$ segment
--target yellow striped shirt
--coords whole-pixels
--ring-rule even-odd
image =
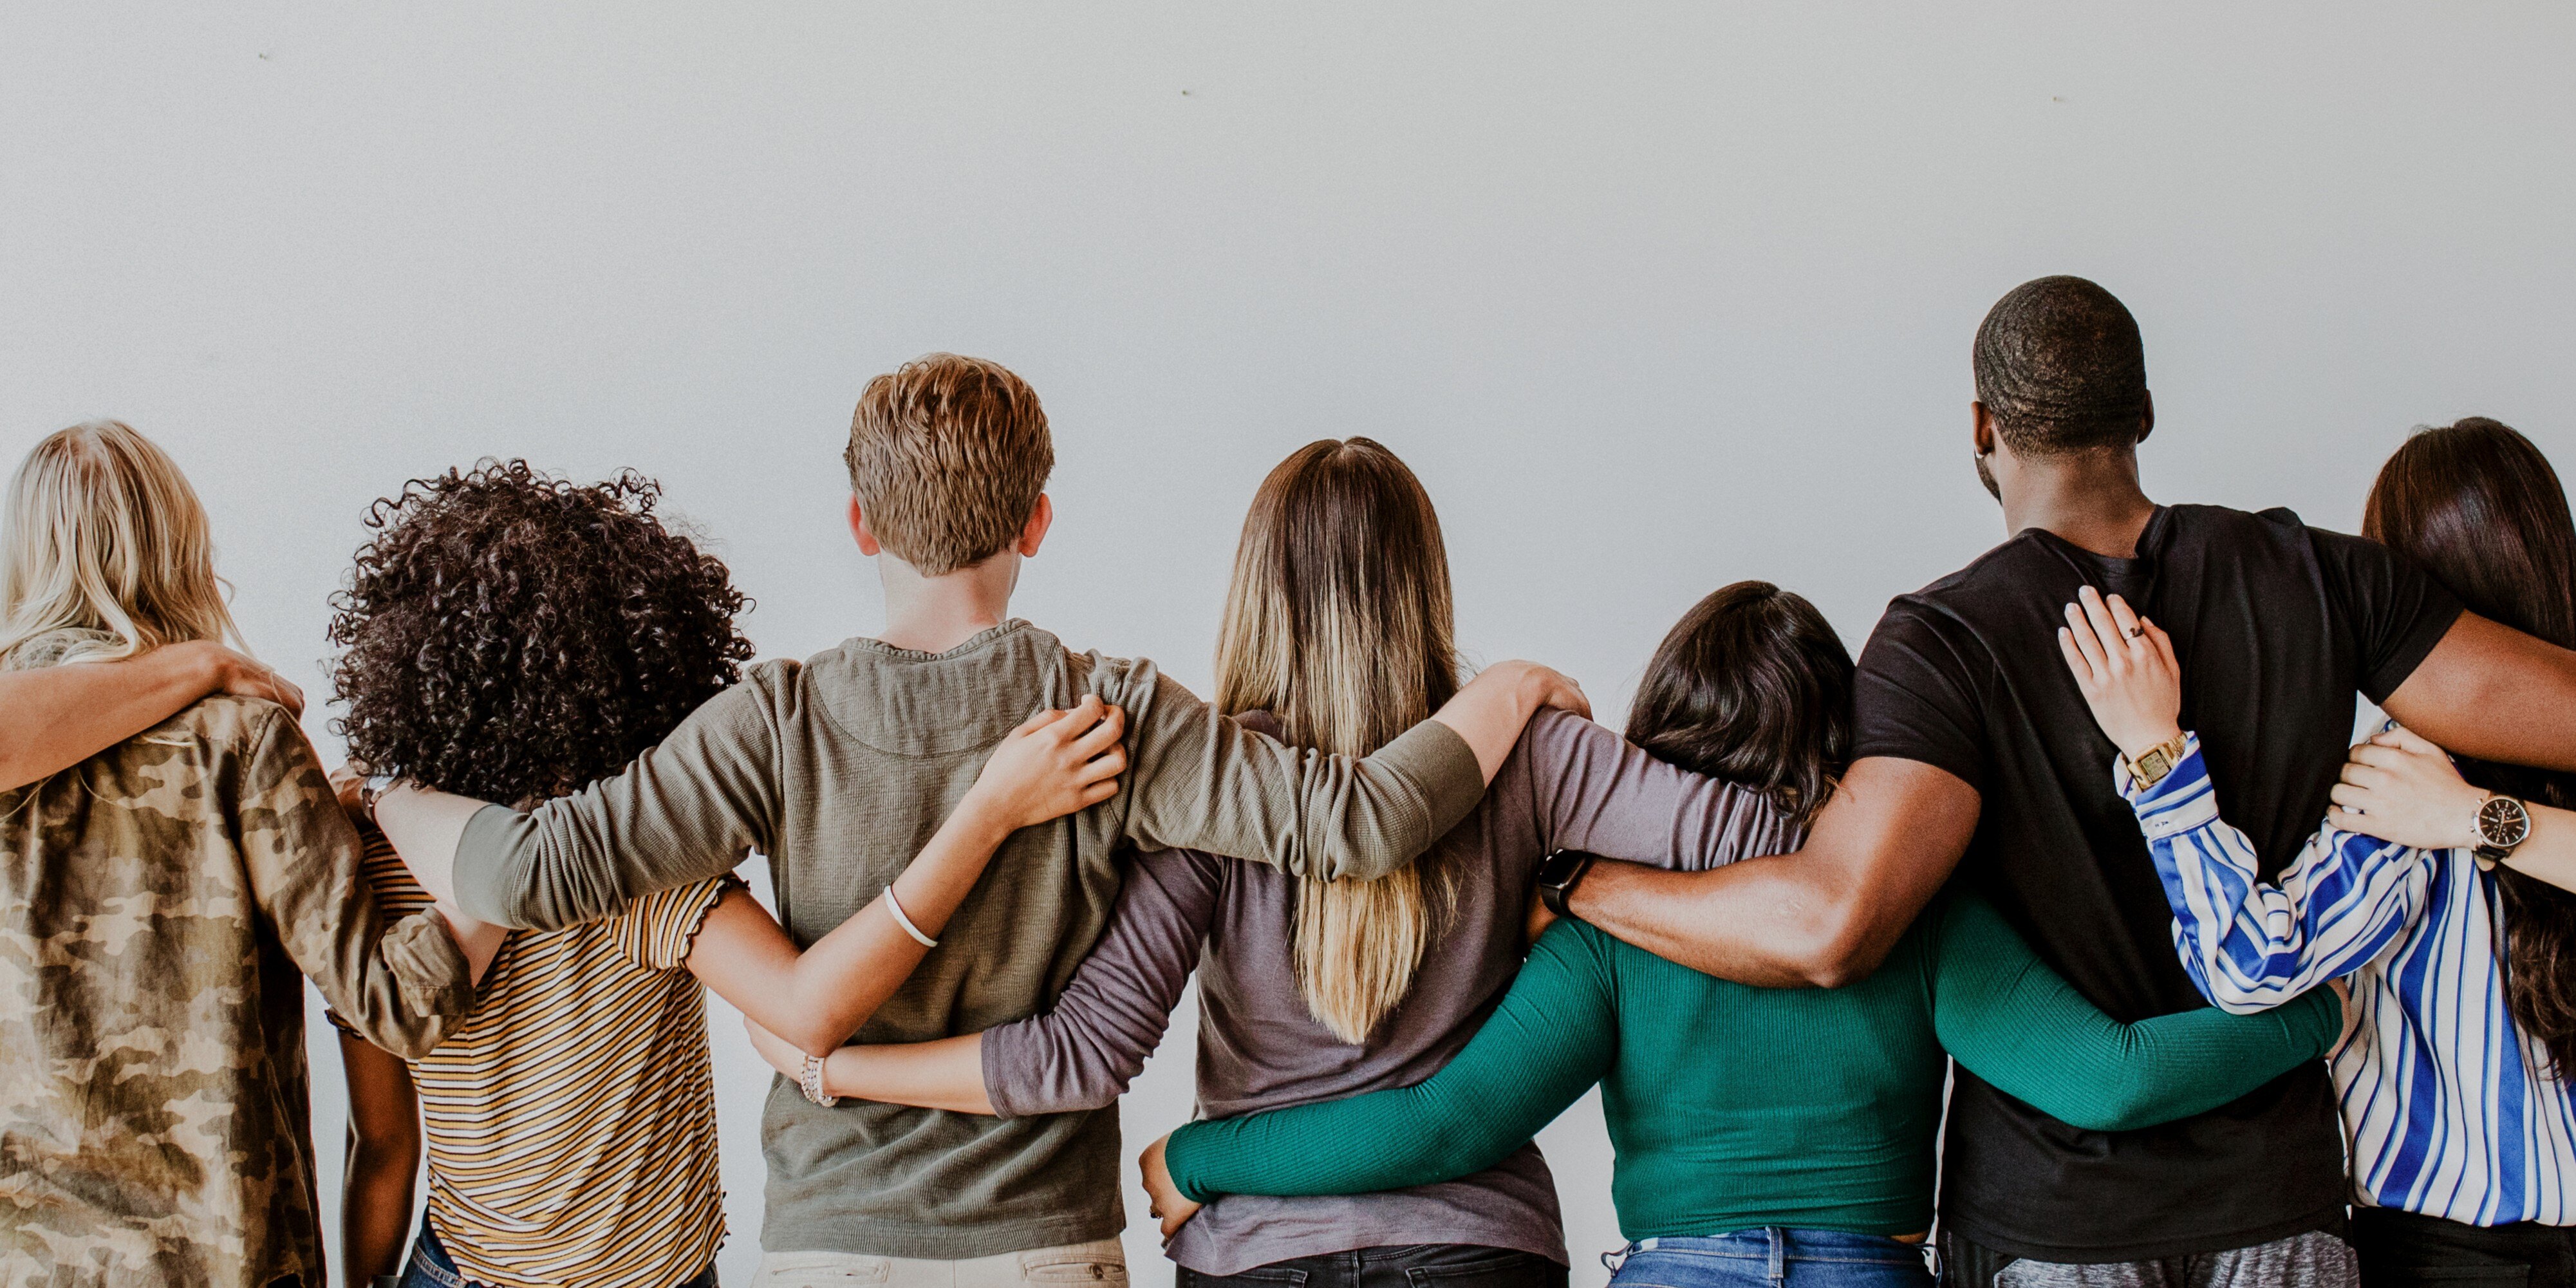
[[[430,1183],[427,1217],[463,1275],[504,1288],[672,1288],[705,1268],[725,1236],[704,996],[684,962],[707,913],[739,881],[730,876],[649,895],[615,917],[558,931],[511,933],[482,983],[476,1008],[430,1055],[410,1063],[425,1123]],[[382,836],[369,828],[364,873],[389,916],[407,915],[430,902]]]

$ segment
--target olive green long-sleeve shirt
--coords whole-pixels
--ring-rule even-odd
[[[1015,620],[935,656],[857,638],[803,663],[767,662],[697,712],[625,773],[525,814],[490,807],[469,823],[455,863],[459,896],[467,912],[506,924],[550,928],[611,914],[639,895],[727,872],[754,850],[768,855],[782,921],[799,944],[810,944],[871,901],[904,869],[970,787],[995,744],[1032,713],[1094,694],[1126,710],[1129,769],[1109,802],[1013,835],[942,933],[940,945],[858,1035],[859,1042],[913,1042],[979,1030],[1045,1010],[1101,933],[1120,887],[1119,851],[1128,847],[1193,848],[1341,877],[1374,877],[1412,860],[1476,807],[1484,785],[1473,751],[1449,728],[1428,721],[1365,760],[1283,746],[1219,715],[1148,662],[1072,653],[1053,635]],[[854,1101],[818,1109],[779,1079],[766,1103],[764,1249],[959,1259],[1113,1236],[1124,1226],[1116,1108],[1008,1120]]]

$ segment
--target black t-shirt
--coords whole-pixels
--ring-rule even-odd
[[[2267,877],[2278,874],[2322,821],[2354,727],[2356,691],[2380,702],[2428,655],[2461,610],[2446,590],[2377,543],[2307,528],[2293,513],[2177,505],[2150,518],[2133,559],[2102,558],[2041,529],[2024,531],[1956,574],[1892,603],[1858,662],[1856,756],[1902,757],[1943,768],[1981,791],[1981,818],[1960,869],[2080,991],[2115,1017],[2130,1021],[2205,1005],[2176,959],[2167,904],[2132,810],[2113,788],[2114,745],[2099,730],[2067,670],[2054,634],[2081,585],[2119,594],[2172,635],[2183,670],[2183,727],[2197,731],[2225,815],[2259,847]],[[2324,1065],[2314,1062],[2226,1107],[2163,1127],[2114,1134],[2074,1129],[1958,1070],[1946,1128],[1940,1208],[1951,1228],[1999,1252],[2054,1261],[2131,1260],[2252,1245],[2330,1221],[2347,1194],[2335,1104]]]

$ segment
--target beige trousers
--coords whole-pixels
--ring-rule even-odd
[[[961,1260],[929,1260],[828,1252],[765,1252],[752,1288],[1019,1288],[1023,1285],[1054,1285],[1063,1288],[1126,1288],[1128,1278],[1121,1245],[1117,1238]]]

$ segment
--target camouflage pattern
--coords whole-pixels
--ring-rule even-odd
[[[258,1285],[325,1282],[307,1094],[302,976],[367,1038],[403,1055],[427,1052],[473,1001],[465,960],[432,912],[388,927],[360,880],[361,844],[301,731],[280,707],[253,700],[213,696],[148,732],[40,784],[0,794],[0,1182],[0,1285]]]

